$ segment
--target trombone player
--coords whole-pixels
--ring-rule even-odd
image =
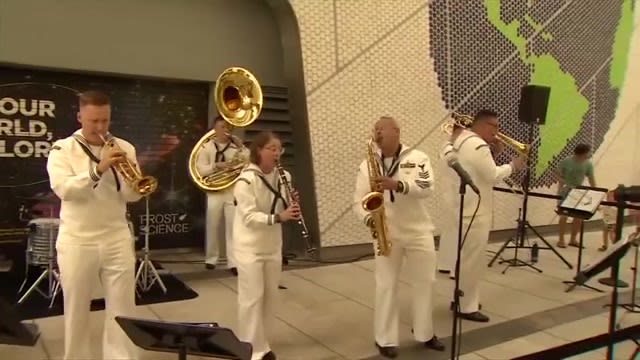
[[[378,149],[374,150],[371,142],[369,146],[368,156],[360,165],[354,193],[355,213],[362,222],[369,227],[382,229],[378,226],[386,224],[388,230],[376,236],[375,278],[376,282],[374,328],[375,343],[381,356],[392,358],[396,358],[399,341],[399,320],[398,285],[400,270],[405,257],[413,293],[413,338],[427,347],[441,352],[446,348],[434,333],[432,313],[432,293],[436,270],[436,255],[433,234],[433,227],[427,207],[427,199],[434,190],[434,176],[430,160],[426,154],[421,151],[407,147],[400,142],[400,129],[396,119],[384,115],[376,122],[373,136]],[[386,215],[381,217],[366,210],[373,207],[366,204],[366,199],[373,193],[377,193],[377,198],[382,200],[382,210]],[[380,245],[383,238],[392,242],[392,247]]]
[[[480,299],[479,286],[486,268],[485,253],[492,222],[493,198],[492,190],[495,183],[508,177],[516,170],[521,169],[525,166],[526,154],[522,154],[514,159],[508,164],[497,166],[494,160],[495,149],[500,151],[504,148],[501,140],[504,136],[498,132],[498,114],[489,110],[480,110],[473,119],[469,128],[462,131],[453,142],[454,153],[460,165],[468,174],[480,193],[480,199],[475,192],[467,191],[463,206],[463,234],[468,231],[460,257],[460,276],[459,283],[460,289],[464,295],[460,297],[460,308],[453,311],[459,311],[460,317],[469,321],[482,322],[488,322],[490,318],[479,311],[479,303]]]
[[[235,260],[232,249],[233,229],[233,219],[235,210],[232,187],[207,192],[207,212],[205,258],[205,265],[207,269],[215,269],[220,257],[220,250],[224,240],[226,247],[227,267],[233,274],[237,275]],[[204,144],[196,159],[196,167],[201,176],[205,177],[225,170],[231,167],[233,159],[240,157],[248,157],[248,152],[238,137],[231,135],[231,126],[220,114],[214,121],[215,134],[212,140]],[[222,225],[224,237],[220,237]]]

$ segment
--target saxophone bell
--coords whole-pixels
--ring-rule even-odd
[[[382,208],[384,204],[384,195],[380,192],[371,192],[364,196],[362,202],[362,206],[365,211],[370,212],[375,212]]]

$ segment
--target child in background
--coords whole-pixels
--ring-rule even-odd
[[[606,206],[602,205],[600,208],[604,224],[603,229],[603,245],[597,250],[602,251],[606,251],[610,240],[612,244],[616,242],[616,228],[617,208],[612,206]],[[611,202],[615,201],[613,191],[608,191],[606,200]]]

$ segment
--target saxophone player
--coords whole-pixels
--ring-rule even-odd
[[[207,212],[205,258],[205,265],[207,269],[215,269],[220,256],[220,251],[224,240],[226,247],[227,267],[235,276],[237,273],[232,248],[234,207],[232,189],[226,189],[207,193]],[[230,161],[240,152],[246,152],[240,139],[230,134],[231,130],[229,124],[219,115],[214,121],[215,137],[213,141],[208,142],[196,160],[196,166],[201,175],[206,176],[210,175],[229,166]],[[224,227],[224,232],[220,231],[220,227]]]
[[[250,147],[250,163],[243,171],[233,189],[233,194],[236,201],[234,224],[234,251],[238,273],[238,337],[243,341],[251,343],[253,349],[252,360],[275,360],[276,358],[270,347],[267,337],[273,326],[278,293],[278,286],[282,264],[282,223],[300,219],[301,215],[296,191],[291,194],[293,200],[291,204],[287,204],[284,198],[285,188],[276,168],[282,151],[280,140],[272,132],[263,132],[256,136]],[[282,174],[291,182],[291,174],[283,169]]]
[[[379,150],[373,157],[362,162],[357,176],[354,199],[357,204],[355,211],[357,215],[364,224],[372,226],[370,214],[361,205],[362,198],[372,191],[383,191],[388,237],[393,243],[389,254],[375,254],[375,278],[376,282],[374,331],[375,343],[381,355],[390,358],[396,357],[399,340],[399,309],[397,295],[397,285],[401,266],[404,257],[411,277],[414,339],[428,348],[442,351],[446,348],[434,333],[432,314],[432,293],[436,270],[436,255],[433,234],[433,226],[427,208],[427,197],[434,191],[434,176],[430,160],[426,154],[418,150],[409,148],[400,142],[400,129],[396,119],[384,115],[375,123],[374,136]],[[369,173],[370,162],[375,162],[373,169],[379,169],[380,177],[374,178]],[[376,189],[370,189],[374,183]]]

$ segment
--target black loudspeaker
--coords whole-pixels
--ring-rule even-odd
[[[546,116],[551,87],[533,85],[522,86],[518,115],[521,122],[532,124],[544,124],[546,120]]]

